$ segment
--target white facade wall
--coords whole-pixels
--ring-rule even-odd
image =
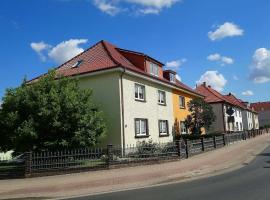
[[[258,114],[257,113],[253,113],[253,128],[255,129],[259,129],[260,125],[259,124]]]
[[[224,118],[226,129],[226,131],[231,131],[233,132],[238,131],[242,131],[243,129],[243,114],[242,110],[236,107],[232,107],[234,111],[234,114],[231,116],[233,116],[235,120],[234,124],[232,123],[228,123],[228,118],[230,116],[226,113],[227,107],[230,107],[230,105],[224,105]],[[237,127],[237,123],[238,125],[238,130]]]
[[[251,112],[247,110],[245,110],[244,113],[244,129],[247,130],[252,130],[254,126],[253,123],[253,121],[252,112]]]
[[[151,140],[154,142],[166,142],[173,141],[172,129],[174,124],[173,113],[173,107],[172,90],[166,87],[156,83],[141,78],[128,75],[123,75],[123,92],[124,100],[123,104],[124,116],[124,131],[125,145],[136,145],[140,141],[147,141]],[[135,137],[135,118],[144,118],[148,120],[149,137],[145,138],[139,138]],[[135,83],[145,86],[146,100],[145,102],[137,101],[135,99]],[[159,128],[158,121],[161,120],[168,120],[169,136],[163,137],[159,137]],[[160,105],[158,103],[158,90],[165,91],[166,95],[166,106]]]

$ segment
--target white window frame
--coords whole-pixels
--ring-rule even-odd
[[[244,130],[243,129],[243,125],[241,121],[240,123],[240,131]]]
[[[154,63],[150,63],[150,74],[151,74],[158,77],[159,75],[158,65]]]
[[[186,100],[184,96],[179,96],[179,107],[183,109],[184,108],[186,108],[186,104],[185,106],[186,103]]]
[[[168,120],[160,120],[158,121],[159,131],[159,136],[168,136],[169,135]]]
[[[166,92],[161,90],[158,90],[158,104],[162,105],[166,105]],[[162,94],[164,99],[162,103],[162,97],[161,99]]]
[[[239,124],[240,123],[236,122],[236,131],[239,131]]]
[[[188,134],[188,131],[184,123],[184,121],[180,121],[179,123],[180,127],[180,133],[183,134]],[[182,123],[184,128],[185,131],[182,131]]]
[[[135,121],[134,125],[135,123],[135,137],[147,137],[149,136],[148,131],[148,119],[142,118],[135,118],[134,123]],[[137,123],[139,126],[139,130],[137,130]],[[145,123],[144,126],[146,127],[143,127],[143,123]]]
[[[170,73],[169,73],[169,77],[170,81],[171,82],[175,83],[175,78],[176,80],[175,75],[176,74]]]
[[[146,99],[145,86],[140,84],[135,83],[135,87],[134,94],[135,100],[141,101],[145,101]],[[140,93],[142,93],[142,98],[140,97]]]

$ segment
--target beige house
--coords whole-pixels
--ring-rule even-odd
[[[101,41],[77,56],[73,58],[57,68],[57,72],[65,76],[75,76],[79,78],[79,83],[82,88],[89,88],[93,90],[93,96],[96,101],[104,112],[106,118],[108,129],[107,137],[103,141],[103,145],[112,144],[124,146],[129,145],[136,145],[138,141],[149,140],[156,142],[164,142],[173,141],[173,133],[172,133],[174,122],[173,105],[172,90],[188,93],[198,97],[203,97],[192,89],[175,79],[175,73],[169,74],[169,76],[163,76],[163,64],[147,55],[137,52],[121,49],[105,41]]]

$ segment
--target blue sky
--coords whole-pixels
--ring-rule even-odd
[[[232,92],[240,98],[251,102],[258,101],[270,101],[270,27],[268,21],[270,17],[270,0],[264,0],[182,0],[45,0],[1,0],[0,5],[0,56],[1,60],[0,87],[0,97],[4,96],[5,88],[18,86],[26,75],[29,79],[41,74],[54,67],[75,54],[103,39],[108,41],[122,48],[144,52],[166,64],[170,68],[177,71],[182,81],[192,87],[196,84],[205,80],[214,87],[224,93]]]

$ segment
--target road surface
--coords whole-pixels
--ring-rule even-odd
[[[270,200],[270,145],[262,153],[258,154],[252,162],[240,169],[235,171],[213,177],[206,178],[194,181],[182,183],[176,183],[151,187],[142,189],[131,190],[97,195],[74,198],[76,200],[111,200],[109,199],[118,200],[142,200],[146,199],[153,200],[221,200]]]

